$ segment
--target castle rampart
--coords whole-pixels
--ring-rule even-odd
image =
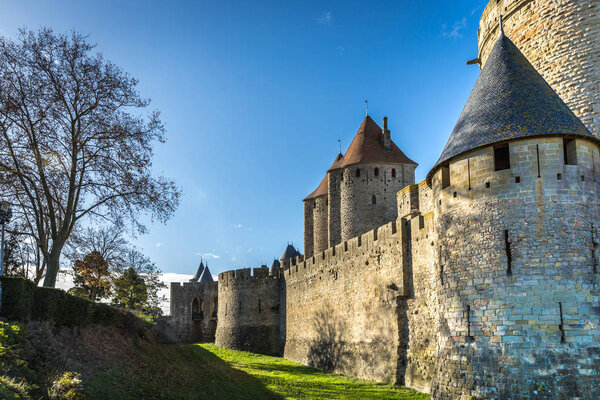
[[[252,271],[248,268],[234,271],[229,271],[219,274],[219,300],[221,305],[218,311],[219,324],[217,330],[215,343],[220,346],[238,350],[252,351],[267,354],[281,354],[281,308],[282,300],[281,281],[279,277],[279,271],[274,275],[270,275],[267,268],[257,268]]]
[[[479,38],[479,57],[484,65],[498,34],[498,16],[502,14],[504,21],[504,30],[537,70],[589,129],[596,135],[600,135],[600,45],[600,6],[596,0],[491,0],[485,9],[481,18],[478,34]]]

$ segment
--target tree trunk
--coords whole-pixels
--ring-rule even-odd
[[[59,265],[60,253],[51,252],[48,256],[47,261],[46,269],[46,273],[43,286],[46,287],[50,287],[54,288],[56,284],[57,277],[59,269]]]

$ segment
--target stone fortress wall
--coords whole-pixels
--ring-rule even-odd
[[[348,240],[397,218],[396,193],[407,185],[414,183],[415,179],[415,166],[411,165],[364,164],[345,168],[339,171],[341,186],[339,203],[340,201],[341,241]],[[340,242],[331,242],[328,247],[336,245]]]
[[[256,268],[252,271],[248,268],[230,271],[219,274],[219,283],[218,294],[220,305],[218,312],[218,319],[219,323],[215,342],[218,346],[273,355],[281,354],[282,345],[281,340],[281,316],[285,315],[282,310],[282,282],[279,278],[279,273],[270,275],[267,268]]]
[[[206,342],[214,341],[217,327],[218,293],[218,282],[212,282],[205,283],[191,282],[179,283],[173,282],[170,287],[170,317],[160,319],[155,330],[159,339],[166,342],[179,342],[183,341]]]
[[[594,134],[600,136],[600,45],[600,3],[596,0],[491,0],[485,9],[481,18],[478,32],[479,42],[479,57],[484,65],[498,34],[498,16],[502,13],[504,30],[537,70],[570,108]]]

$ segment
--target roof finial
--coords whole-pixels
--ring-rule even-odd
[[[365,100],[366,106],[366,116],[370,115],[368,113],[368,100]]]
[[[500,35],[503,36],[504,36],[503,22],[503,18],[501,14],[500,13],[499,20],[499,25]]]
[[[341,154],[341,141],[339,138],[338,140],[339,154]]]

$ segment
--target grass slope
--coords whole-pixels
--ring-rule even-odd
[[[429,399],[428,395],[422,394],[403,388],[363,381],[320,371],[279,358],[223,349],[210,344],[187,344],[164,345],[139,343],[133,360],[100,372],[86,382],[92,398],[99,399],[235,399],[387,399],[414,400]]]

